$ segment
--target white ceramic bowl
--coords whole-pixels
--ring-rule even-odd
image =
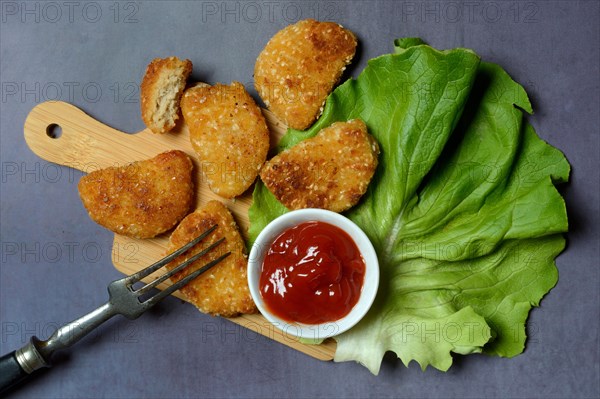
[[[379,266],[377,256],[372,244],[364,232],[353,222],[347,218],[337,213],[320,209],[302,209],[287,213],[275,219],[264,228],[257,238],[250,251],[248,266],[248,282],[252,297],[258,308],[265,318],[287,335],[308,339],[320,340],[340,334],[354,326],[367,312],[375,299],[379,282]],[[361,294],[356,304],[347,315],[336,321],[312,325],[295,322],[289,322],[281,319],[269,311],[260,292],[259,282],[264,256],[275,239],[286,229],[308,221],[320,221],[336,226],[344,231],[353,239],[364,259],[366,268]]]

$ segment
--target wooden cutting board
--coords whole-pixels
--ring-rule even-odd
[[[25,140],[32,151],[41,158],[54,163],[70,167],[88,173],[97,169],[112,166],[122,166],[134,161],[149,159],[164,151],[175,149],[183,150],[195,161],[195,181],[197,189],[196,206],[200,206],[213,199],[221,200],[232,212],[246,240],[249,225],[248,210],[252,200],[251,196],[252,188],[243,195],[233,200],[223,199],[212,192],[200,174],[196,156],[190,144],[188,128],[180,117],[181,122],[174,131],[167,134],[157,135],[146,129],[136,134],[128,134],[114,129],[92,118],[76,107],[67,103],[58,101],[50,101],[39,104],[32,109],[25,120],[24,129]],[[169,232],[153,239],[134,239],[116,234],[113,243],[112,259],[115,267],[124,274],[131,274],[155,262],[165,256]],[[273,327],[261,314],[242,316],[228,319],[233,322],[291,347],[320,360],[331,360],[335,352],[335,342],[330,339],[319,345],[307,345]],[[271,135],[271,145],[274,146],[285,132],[286,127],[267,110],[263,110]],[[57,138],[54,133],[58,125],[62,132]],[[185,300],[177,291],[176,296]],[[155,276],[151,275],[146,281],[150,280]],[[167,284],[158,286],[164,289]]]

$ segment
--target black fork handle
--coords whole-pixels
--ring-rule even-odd
[[[16,355],[16,351],[14,351],[5,355],[0,358],[0,394],[4,394],[23,381],[31,375],[24,370],[17,360]]]
[[[51,337],[44,341],[40,340],[36,337],[32,337],[31,341],[21,348],[5,355],[0,358],[0,393],[3,394],[25,380],[30,375],[40,368],[49,367],[52,354],[58,351],[69,347],[78,341],[101,324],[115,315],[114,307],[109,302],[82,317],[67,324],[61,327],[52,334]]]

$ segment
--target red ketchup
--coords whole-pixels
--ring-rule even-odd
[[[358,301],[364,280],[365,270],[365,262],[355,243],[348,234],[339,228],[327,223],[316,221],[309,221],[287,229],[274,240],[264,258],[260,280],[260,290],[266,306],[274,314],[283,320],[308,324],[317,324],[338,320],[348,314]]]

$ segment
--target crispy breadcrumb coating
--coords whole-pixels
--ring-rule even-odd
[[[170,270],[179,264],[224,236],[226,240],[210,252],[171,278],[174,282],[178,281],[207,263],[228,252],[232,252],[227,258],[179,290],[201,311],[206,313],[228,317],[243,313],[256,313],[256,307],[251,297],[247,281],[247,261],[244,242],[240,235],[238,228],[229,210],[220,201],[210,201],[204,206],[186,217],[173,232],[170,239],[168,250],[170,254],[180,248],[214,225],[218,225],[217,229],[198,245],[166,266]]]
[[[213,86],[201,85],[186,90],[181,101],[183,114],[190,131],[190,140],[199,157],[203,175],[212,191],[225,198],[233,198],[245,192],[255,180],[266,158],[269,147],[269,132],[262,112],[240,82],[233,82],[230,86],[219,84]]]
[[[333,22],[323,22],[307,19],[287,27],[275,34],[257,58],[254,71],[255,88],[267,106],[274,114],[291,128],[303,130],[311,125],[322,112],[325,100],[354,56],[357,44],[356,37],[352,32]]]
[[[176,57],[163,58],[165,59],[156,58],[148,65],[140,87],[140,101],[142,118],[146,126],[155,133],[165,133],[171,130],[176,126],[176,122],[179,118],[180,100],[188,78],[192,70],[192,63],[189,59],[181,60]]]
[[[346,122],[337,122],[319,132],[315,137],[308,139],[277,155],[265,164],[260,175],[267,188],[290,210],[306,208],[321,208],[337,212],[341,212],[354,206],[365,192],[378,164],[379,147],[374,138],[368,134],[366,125],[360,120],[356,119]]]
[[[81,178],[78,184],[79,195],[90,216],[94,221],[116,233],[135,238],[151,238],[172,228],[189,212],[194,196],[192,176],[192,161],[183,151],[174,150],[162,153],[151,159],[132,163],[122,167],[111,167],[95,171]]]

